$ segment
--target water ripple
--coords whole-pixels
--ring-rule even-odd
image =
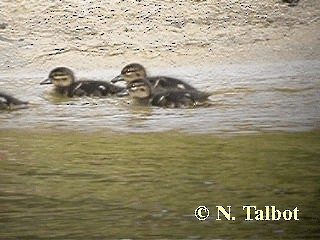
[[[155,107],[143,107],[132,104],[129,98],[85,98],[60,99],[52,95],[52,86],[40,86],[39,82],[47,76],[35,72],[34,76],[26,75],[0,76],[0,89],[16,96],[33,104],[30,109],[12,112],[5,112],[0,115],[0,128],[42,128],[65,129],[88,131],[110,130],[124,132],[153,132],[175,130],[191,133],[220,133],[243,134],[265,131],[302,131],[319,127],[320,119],[319,95],[320,97],[319,61],[297,61],[289,63],[233,65],[220,65],[209,68],[184,67],[178,68],[154,68],[152,74],[165,74],[184,79],[200,89],[211,92],[212,107],[192,109],[163,109]],[[93,72],[78,72],[77,77],[84,78],[90,76],[94,79],[112,79],[116,70],[98,70]]]

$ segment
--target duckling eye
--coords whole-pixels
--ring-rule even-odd
[[[134,69],[130,68],[126,70],[126,73],[130,73],[136,71]]]

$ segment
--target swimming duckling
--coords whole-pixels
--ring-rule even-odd
[[[161,89],[170,89],[191,90],[196,90],[195,88],[179,79],[163,76],[147,77],[146,71],[144,67],[141,65],[137,63],[133,63],[125,66],[122,70],[120,75],[111,80],[112,83],[115,83],[119,81],[126,81],[127,83],[128,84],[138,79],[147,79],[153,88],[158,90]]]
[[[93,81],[91,80],[75,81],[74,73],[69,69],[65,67],[57,67],[50,72],[48,79],[44,80],[39,84],[54,84],[55,90],[58,94],[63,95],[70,97],[77,96],[105,96],[118,93],[124,90],[125,88],[113,85],[113,84],[103,81]]]
[[[0,110],[13,110],[27,108],[28,102],[24,101],[22,101],[7,94],[3,93],[0,92]]]
[[[192,106],[196,106],[203,102],[207,101],[210,94],[196,90],[171,89],[166,90],[154,91],[154,89],[148,80],[144,79],[139,79],[132,81],[128,84],[127,88],[131,97],[137,100],[141,104],[150,104],[154,106],[175,108]]]

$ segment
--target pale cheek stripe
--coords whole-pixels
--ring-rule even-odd
[[[66,75],[62,75],[60,76],[54,76],[53,79],[58,80],[65,79],[69,77]]]

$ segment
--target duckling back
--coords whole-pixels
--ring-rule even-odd
[[[0,110],[12,110],[24,108],[28,108],[27,107],[28,102],[24,101],[22,101],[16,98],[4,93],[0,92]]]
[[[198,105],[208,100],[208,98],[210,94],[203,92],[195,90],[183,90],[171,89],[173,90],[168,90],[153,94],[151,101],[151,104],[155,106],[164,107],[176,108],[187,107],[193,107]]]
[[[157,76],[153,77],[148,77],[146,78],[150,83],[153,87],[155,89],[162,90],[160,89],[175,90],[173,89],[180,90],[196,90],[196,88],[195,88],[189,84],[179,79],[170,77],[162,76]]]
[[[86,80],[88,81],[83,81],[75,82],[70,88],[68,92],[68,96],[70,97],[77,96],[106,96],[122,92],[124,89],[123,87],[117,86],[107,82],[102,81],[98,81]]]

